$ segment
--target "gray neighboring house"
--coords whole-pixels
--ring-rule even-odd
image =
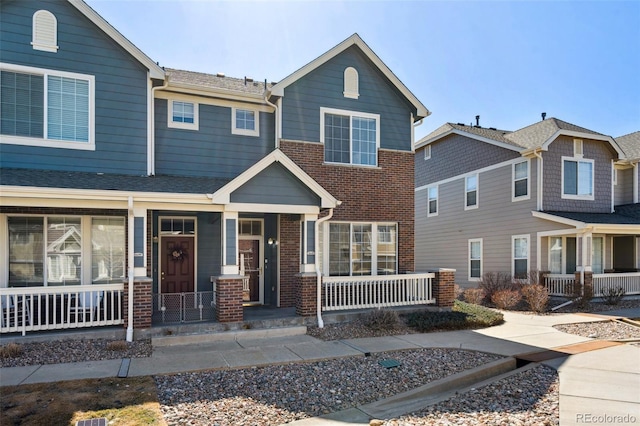
[[[615,138],[553,118],[540,121],[516,131],[509,131],[470,125],[446,123],[416,143],[415,170],[416,270],[425,270],[438,266],[456,269],[456,283],[465,288],[476,287],[486,272],[505,272],[517,278],[525,278],[529,271],[544,271],[549,285],[553,279],[559,282],[584,278],[586,272],[596,286],[623,285],[628,293],[640,291],[640,190],[639,186],[640,132]]]

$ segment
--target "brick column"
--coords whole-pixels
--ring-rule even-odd
[[[579,271],[575,271],[574,276],[574,284],[570,295],[569,296],[573,298],[577,298],[582,296],[583,290],[582,292],[581,272]],[[585,274],[585,279],[586,277],[586,272]]]
[[[216,279],[216,317],[219,322],[239,322],[243,321],[243,311],[242,276],[221,276]]]
[[[152,279],[145,277],[134,277],[133,302],[133,329],[146,329],[151,327],[152,323]],[[123,304],[122,308],[123,310],[124,326],[127,327],[128,323],[128,313],[129,293],[128,288],[129,284],[127,279],[124,283]]]
[[[314,316],[317,312],[317,278],[316,274],[306,273],[296,275],[296,279],[297,283],[296,288],[296,314],[302,316]]]
[[[433,296],[436,300],[436,306],[441,307],[452,307],[455,299],[455,292],[454,288],[455,284],[455,269],[439,269],[434,271],[429,271],[435,273],[435,276],[432,282],[432,286]]]

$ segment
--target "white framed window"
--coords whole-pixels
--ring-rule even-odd
[[[512,276],[516,279],[527,279],[529,270],[530,237],[527,233],[526,235],[518,235],[512,236]]]
[[[359,77],[358,73],[356,69],[352,67],[347,67],[344,72],[344,89],[343,94],[345,98],[359,99]]]
[[[327,274],[331,276],[391,275],[397,273],[397,223],[369,223],[329,222],[328,227],[328,266]]]
[[[582,159],[574,157],[566,157],[562,156],[562,193],[561,197],[567,199],[577,199],[594,200],[594,160]]]
[[[424,159],[426,160],[431,159],[431,145],[427,145],[424,150]]]
[[[550,273],[555,274],[560,274],[564,273],[565,268],[563,258],[564,260],[564,241],[563,237],[559,236],[549,237],[549,269]]]
[[[529,159],[518,163],[514,163],[512,167],[512,180],[513,184],[512,201],[518,201],[530,199],[530,181],[529,177],[530,165]]]
[[[325,149],[325,163],[339,163],[366,166],[377,166],[377,152],[380,145],[380,120],[378,114],[374,114],[332,109],[321,107],[320,128],[320,137]]]
[[[173,128],[189,130],[199,130],[199,104],[192,102],[181,100],[170,100],[168,102],[168,127]]]
[[[86,150],[95,150],[94,129],[95,76],[59,71],[42,69],[11,64],[0,63],[0,85],[2,94],[0,110],[0,143]]]
[[[469,258],[468,271],[469,271],[468,276],[469,281],[480,281],[482,277],[483,272],[482,263],[483,249],[482,247],[483,243],[483,239],[470,239],[468,242],[468,260]]]
[[[59,47],[57,45],[57,20],[54,14],[46,10],[39,10],[34,13],[32,20],[32,40],[31,44],[34,50],[38,50],[56,53]]]
[[[438,186],[431,186],[433,187],[428,187],[427,191],[428,195],[427,210],[427,216],[429,217],[438,215],[438,204],[439,194],[438,196],[439,191]]]
[[[232,134],[251,136],[259,136],[259,113],[257,110],[237,108],[232,108]]]
[[[474,209],[478,207],[478,175],[474,174],[465,178],[465,210],[470,209]]]

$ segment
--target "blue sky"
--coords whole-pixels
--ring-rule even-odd
[[[415,131],[417,140],[446,122],[475,123],[475,116],[480,115],[481,126],[514,130],[539,121],[541,112],[613,137],[640,130],[640,1],[355,1],[264,1],[86,0],[88,4],[145,53],[162,66],[211,73],[222,72],[231,77],[251,77],[257,80],[279,81],[356,32],[433,114]]]

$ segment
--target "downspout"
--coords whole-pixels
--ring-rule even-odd
[[[317,220],[315,226],[315,264],[317,279],[317,320],[319,328],[323,328],[324,324],[321,313],[321,303],[322,299],[321,294],[321,280],[320,262],[319,249],[319,231],[321,223],[322,223],[332,218],[333,214],[333,208],[330,208],[328,215],[324,217]]]
[[[134,240],[133,242],[134,234],[134,220],[133,197],[129,195],[128,200],[128,244],[127,251],[128,273],[128,302],[127,310],[128,316],[127,320],[126,341],[131,343],[133,340],[133,327],[134,299]]]
[[[169,84],[168,77],[164,82],[162,86],[152,87],[151,91],[150,108],[151,113],[150,128],[151,129],[150,134],[149,152],[148,167],[148,175],[155,175],[155,112],[155,92],[158,90],[166,89]],[[170,100],[166,101],[170,103]],[[168,107],[167,112],[168,114]]]
[[[537,211],[543,211],[543,159],[540,152],[538,150],[534,150],[533,153],[539,160],[539,163],[537,169],[537,186],[538,184],[537,193]]]
[[[269,105],[274,108],[274,128],[275,134],[274,141],[275,149],[279,149],[279,131],[278,106],[268,100],[268,96],[266,88],[267,84],[266,79],[265,82],[265,92],[264,101]]]

